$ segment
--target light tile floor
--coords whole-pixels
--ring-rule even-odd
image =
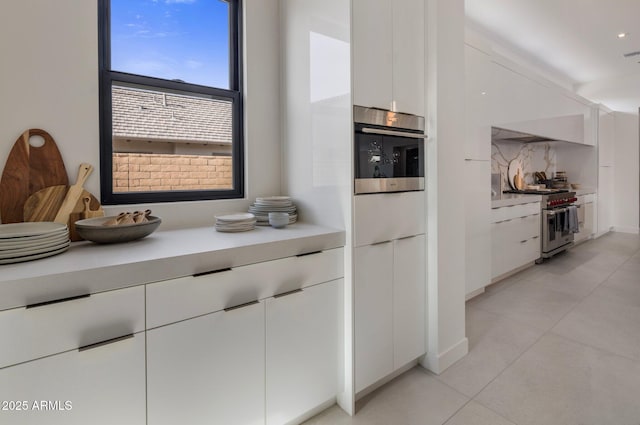
[[[356,416],[350,417],[335,406],[306,422],[315,425],[442,425],[640,425],[640,235],[610,233],[598,239],[581,244],[541,265],[537,265],[488,288],[487,292],[467,302],[466,317],[470,353],[439,376],[417,366],[358,402]]]

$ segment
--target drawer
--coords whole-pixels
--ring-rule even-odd
[[[538,201],[533,203],[521,204],[507,207],[493,208],[492,211],[492,223],[494,223],[502,221],[526,216],[536,214],[540,214],[540,204]]]
[[[354,234],[355,246],[363,246],[425,233],[426,220],[425,207],[425,196],[423,191],[410,192],[362,195],[355,196],[354,207]]]
[[[190,318],[251,302],[294,290],[343,277],[344,249],[338,248],[310,254],[291,257],[239,267],[211,273],[175,279],[147,285],[147,328],[149,329]]]
[[[2,345],[0,352],[0,368],[14,364],[90,345],[142,331],[144,330],[144,285],[90,295],[59,300],[0,312],[0,338]]]

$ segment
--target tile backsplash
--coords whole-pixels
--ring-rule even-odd
[[[510,162],[517,159],[521,162],[523,170],[524,178],[526,184],[534,184],[535,180],[533,175],[535,172],[544,171],[548,178],[552,178],[556,170],[556,150],[548,143],[525,143],[493,141],[491,150],[492,166],[492,173],[500,173],[503,183],[503,187],[505,190],[510,188],[508,181],[508,167]]]

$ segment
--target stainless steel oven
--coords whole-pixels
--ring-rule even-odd
[[[354,106],[355,181],[354,188],[355,194],[424,190],[425,183],[424,176],[424,145],[426,137],[424,133],[424,117],[373,108]]]
[[[574,241],[574,233],[579,230],[579,220],[577,208],[573,203],[577,200],[574,192],[566,192],[543,196],[542,205],[542,235],[541,258],[549,258],[555,254],[564,250],[572,246]]]

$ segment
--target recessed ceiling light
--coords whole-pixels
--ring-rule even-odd
[[[617,37],[621,39],[626,37],[627,35],[627,33],[623,32],[620,33],[619,34],[618,32]]]

